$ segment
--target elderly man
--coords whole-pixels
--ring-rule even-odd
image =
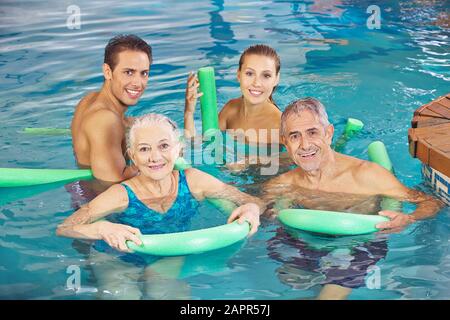
[[[300,206],[304,208],[372,214],[378,213],[391,219],[376,226],[384,232],[395,232],[416,221],[434,216],[442,206],[441,202],[433,197],[422,192],[406,187],[390,172],[377,164],[335,152],[331,147],[334,128],[329,122],[324,106],[317,99],[305,98],[296,101],[289,105],[283,113],[281,120],[281,138],[287,149],[290,157],[298,167],[267,182],[264,188],[266,200],[275,204],[271,214],[276,214],[278,209],[282,208]],[[366,249],[353,250],[353,257],[339,258],[348,262],[347,266],[329,268],[320,263],[313,269],[327,275],[332,275],[318,298],[344,298],[350,293],[349,288],[361,287],[367,269],[385,255],[387,249],[385,241],[365,243]],[[288,244],[297,248],[305,255],[305,245],[299,245],[280,230],[279,234],[270,241],[272,249],[270,255],[289,266],[298,265],[311,267],[311,262],[299,261],[299,257],[283,257],[286,251],[279,246]],[[382,196],[416,204],[415,212],[408,214],[387,210],[378,211]],[[373,259],[358,259],[368,252]],[[351,273],[356,269],[359,280],[355,281]],[[346,274],[341,271],[348,270]]]
[[[332,150],[331,145],[334,128],[329,122],[324,106],[317,99],[307,98],[296,101],[288,106],[281,116],[281,129],[282,141],[285,145],[291,158],[298,167],[271,180],[266,185],[266,191],[270,190],[271,197],[277,188],[284,197],[276,199],[283,202],[289,206],[296,205],[313,209],[343,210],[348,211],[356,206],[366,212],[360,203],[369,207],[369,211],[375,212],[374,202],[383,196],[417,204],[417,209],[411,214],[386,210],[378,213],[390,218],[390,222],[380,223],[376,228],[385,229],[398,229],[416,221],[434,216],[442,206],[441,202],[433,197],[422,192],[408,188],[404,185],[390,172],[377,164],[341,154]],[[294,196],[289,197],[286,190],[299,191],[294,192]],[[323,202],[323,198],[317,195],[325,195],[331,198]]]

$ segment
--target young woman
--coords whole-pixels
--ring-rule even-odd
[[[234,129],[244,129],[247,143],[257,142],[270,143],[279,141],[272,141],[271,129],[280,129],[281,112],[272,99],[272,94],[279,82],[280,78],[280,59],[275,50],[266,45],[260,44],[247,48],[241,55],[237,72],[237,78],[240,84],[242,96],[227,102],[219,114],[219,126],[221,130]],[[188,78],[186,93],[184,118],[185,120],[185,136],[190,137],[195,136],[194,119],[195,108],[197,100],[202,94],[198,92],[199,82],[196,74],[191,73]]]
[[[250,235],[256,232],[262,207],[261,202],[231,186],[227,185],[210,175],[196,169],[187,169],[183,172],[174,170],[174,164],[180,153],[181,145],[176,124],[163,115],[150,114],[136,119],[130,129],[127,141],[129,155],[139,172],[137,176],[111,187],[66,219],[57,229],[57,235],[74,238],[93,240],[103,240],[96,243],[92,252],[95,277],[104,279],[103,283],[106,289],[99,292],[103,293],[115,292],[109,298],[125,297],[129,299],[137,299],[146,294],[155,297],[166,296],[154,291],[170,285],[158,285],[159,273],[154,270],[168,269],[154,266],[162,264],[161,260],[148,262],[145,256],[133,254],[125,243],[129,240],[141,246],[140,234],[149,234],[179,232],[188,230],[191,219],[196,214],[198,201],[208,198],[225,198],[240,206],[231,213],[228,222],[238,219],[241,224],[246,219],[251,225]],[[116,261],[115,265],[106,267],[105,261],[111,261],[113,257],[105,253],[112,248],[123,253]],[[144,281],[150,285],[143,294],[138,289],[138,277],[146,277],[151,275],[152,281]],[[166,258],[172,260],[171,265],[182,266],[183,258]],[[128,275],[133,275],[135,281],[122,281]]]

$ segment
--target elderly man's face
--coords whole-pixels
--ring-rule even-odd
[[[298,115],[292,115],[287,118],[285,125],[286,130],[283,137],[283,141],[287,148],[290,156],[297,165],[306,171],[313,171],[319,169],[324,159],[331,151],[331,144],[334,131],[334,127],[331,124],[325,127],[319,122],[319,118],[312,112],[308,110],[304,110]]]

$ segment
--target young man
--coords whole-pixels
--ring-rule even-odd
[[[134,35],[120,35],[111,39],[106,47],[103,67],[104,83],[100,91],[90,93],[81,100],[76,108],[71,127],[74,153],[79,167],[92,169],[94,177],[103,182],[112,183],[119,182],[133,177],[137,172],[136,168],[126,165],[125,131],[132,120],[124,116],[129,106],[137,104],[147,85],[152,57],[152,49],[145,41]]]

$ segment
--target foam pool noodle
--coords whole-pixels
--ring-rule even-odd
[[[203,94],[200,98],[201,109],[202,125],[202,132],[203,136],[214,135],[219,129],[218,115],[217,106],[216,87],[214,69],[213,67],[203,67],[198,70],[198,77],[200,85],[200,90]]]
[[[344,131],[344,132],[337,140],[333,148],[335,151],[340,152],[350,138],[360,131],[361,131],[364,126],[363,122],[357,119],[353,118],[348,118],[347,121]]]
[[[394,169],[393,167],[385,146],[383,142],[379,141],[373,141],[368,147],[368,154],[370,161],[378,164],[388,170],[394,174]],[[402,211],[402,204],[400,201],[387,197],[383,197],[383,198],[380,204],[382,210]]]
[[[50,135],[54,136],[67,135],[71,135],[71,130],[67,128],[24,128],[23,133],[35,135]]]

